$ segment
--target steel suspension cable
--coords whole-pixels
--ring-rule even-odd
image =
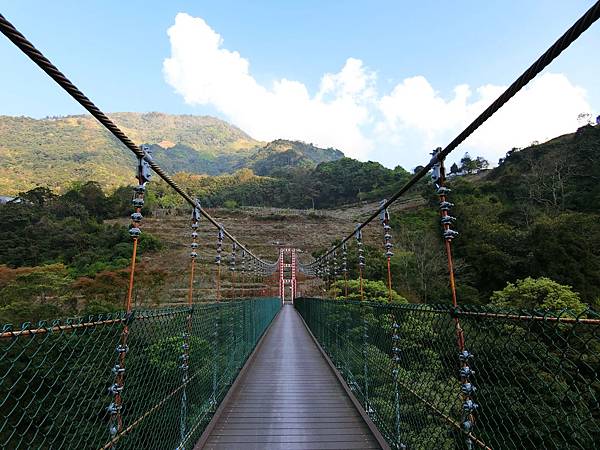
[[[216,220],[211,216],[188,194],[155,162],[141,149],[107,116],[47,58],[20,32],[0,13],[0,31],[49,76],[107,129],[122,143],[139,158],[143,159],[148,162],[153,171],[170,186],[193,207],[198,207],[202,215],[216,227],[220,227]],[[225,235],[243,249],[252,257],[262,261],[242,244],[231,234],[227,230],[223,230]]]
[[[428,173],[437,162],[444,159],[491,117],[507,102],[513,97],[576,40],[595,22],[600,18],[600,1],[598,1],[550,47],[489,106],[476,118],[440,152],[435,156],[404,185],[369,217],[339,243],[317,259],[318,260],[325,257],[351,239],[357,231],[362,229],[404,194]],[[316,260],[309,264],[309,267],[315,264]]]

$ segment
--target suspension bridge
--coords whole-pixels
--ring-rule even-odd
[[[456,138],[445,147],[436,149],[427,163],[408,182],[361,223],[310,262],[293,246],[280,248],[277,261],[268,261],[255,254],[202,207],[201,202],[175,183],[153,159],[146,146],[138,146],[1,14],[0,31],[131,151],[137,159],[130,228],[133,252],[122,312],[2,327],[0,338],[0,447],[10,449],[32,448],[99,449],[348,449],[352,448],[447,449],[597,448],[600,441],[600,315],[594,311],[522,311],[461,304],[456,292],[452,254],[453,226],[451,191],[445,186],[445,158],[560,54],[600,17],[600,4],[596,3]],[[438,305],[371,302],[363,290],[363,270],[368,263],[362,246],[367,224],[380,220],[382,249],[388,263],[387,284],[392,301],[391,259],[393,247],[389,208],[423,177],[430,176],[439,202],[442,239],[446,250],[451,297]],[[153,171],[187,202],[191,209],[189,283],[185,305],[155,309],[133,308],[132,300],[136,283],[137,246],[143,229],[142,209]],[[194,302],[194,278],[199,276],[198,249],[212,244],[198,240],[201,226],[215,230],[216,301]],[[236,272],[251,274],[274,288],[277,296],[222,298],[219,274],[226,263],[234,281]],[[359,268],[360,301],[304,297],[302,285],[330,286],[336,281],[347,290],[349,264]],[[225,243],[232,246],[228,262],[221,257]],[[349,259],[350,246],[357,256]]]

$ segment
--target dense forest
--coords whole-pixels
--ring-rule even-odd
[[[347,157],[338,160],[321,163],[314,167],[279,167],[272,170],[269,176],[259,176],[249,169],[241,169],[231,175],[223,175],[215,177],[185,173],[178,173],[173,179],[191,194],[197,196],[207,207],[264,206],[295,208],[329,208],[365,200],[377,200],[391,194],[409,179],[411,174],[400,167],[391,170],[375,162],[361,162]],[[156,206],[165,208],[184,206],[182,199],[165,183],[158,182],[152,185],[152,196]]]
[[[600,198],[595,184],[600,168],[595,156],[600,145],[600,128],[588,126],[576,132],[530,148],[510,150],[497,168],[476,175],[456,176],[449,180],[459,236],[454,242],[459,297],[462,303],[479,304],[508,302],[515,306],[568,306],[576,310],[584,303],[597,307],[600,296]],[[59,314],[62,309],[46,310],[51,302],[29,302],[27,308],[22,308],[27,299],[59,298],[69,314],[93,309],[112,308],[119,304],[116,298],[105,301],[102,295],[125,281],[130,248],[129,236],[122,225],[111,225],[106,219],[127,217],[131,212],[131,191],[129,186],[109,191],[95,182],[76,183],[61,196],[41,187],[20,194],[18,200],[0,206],[0,319],[16,321]],[[409,179],[411,173],[399,167],[391,171],[377,163],[342,158],[313,165],[275,165],[268,170],[268,176],[259,176],[246,167],[231,175],[210,176],[179,173],[175,180],[206,207],[223,206],[230,208],[247,205],[284,207],[329,208],[364,200],[378,200],[389,195]],[[423,180],[414,189],[424,197],[425,206],[391,215],[395,254],[391,261],[394,287],[400,298],[417,303],[447,302],[449,298],[445,262],[438,220],[437,199],[428,180]],[[162,182],[153,180],[148,189],[144,214],[151,215],[154,209],[184,206],[178,197]],[[367,267],[364,275],[370,280],[385,280],[386,268],[382,247],[366,244]],[[160,247],[158,240],[145,233],[142,240],[142,250],[153,251]],[[477,159],[463,158],[461,173],[473,172],[468,165]],[[358,276],[353,264],[349,264],[351,279]],[[356,257],[351,245],[349,261]],[[373,291],[374,298],[387,298]],[[91,304],[80,302],[85,296]],[[514,289],[523,294],[514,296]]]
[[[116,191],[107,197],[98,184],[90,182],[77,186],[60,196],[54,194],[46,188],[37,188],[20,195],[19,201],[0,205],[0,321],[17,323],[45,318],[50,319],[80,313],[89,314],[115,310],[119,308],[127,279],[127,269],[131,256],[131,239],[126,228],[121,225],[104,223],[106,219],[130,213],[131,194],[129,189]],[[140,253],[157,250],[160,246],[159,241],[145,232],[140,239]],[[155,273],[145,273],[144,278],[159,280],[165,274]]]
[[[598,308],[600,303],[600,197],[595,185],[600,171],[597,155],[600,144],[600,127],[586,126],[575,133],[524,149],[512,149],[498,167],[488,172],[485,177],[456,177],[449,181],[450,199],[455,204],[452,213],[457,219],[455,229],[461,234],[453,241],[459,296],[462,302],[468,304],[496,303],[522,307],[569,307],[580,311],[583,302]],[[446,302],[449,298],[446,265],[437,209],[437,198],[430,184],[419,188],[428,206],[391,216],[395,242],[395,254],[392,260],[394,286],[401,295],[413,302]],[[381,248],[366,246],[367,267],[365,276],[370,279],[385,279],[385,262]],[[522,295],[509,295],[517,287]],[[356,270],[352,267],[351,276],[357,277]],[[355,258],[352,248],[348,260]]]

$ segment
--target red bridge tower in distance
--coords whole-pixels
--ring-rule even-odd
[[[297,260],[296,249],[283,247],[279,249],[279,258],[278,262],[279,266],[279,295],[283,302],[288,301],[293,302],[296,297],[297,289],[297,282],[296,278],[297,268]]]

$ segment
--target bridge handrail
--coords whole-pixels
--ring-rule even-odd
[[[125,311],[48,322],[26,323],[15,330],[12,325],[3,325],[0,345],[0,448],[109,448],[118,442],[128,448],[186,448],[198,438],[257,342],[282,305],[278,298],[248,298],[235,301],[215,302],[157,309],[139,309],[128,315]],[[107,432],[109,417],[107,407],[111,402],[114,376],[110,369],[119,370],[115,362],[120,351],[127,352],[125,371],[127,390],[123,392],[121,417],[123,421],[120,431],[111,437]],[[126,350],[117,345],[123,321],[127,321],[130,334]],[[182,379],[181,372],[184,356],[188,365],[189,377]]]
[[[598,394],[600,382],[600,313],[590,308],[583,311],[561,310],[528,310],[474,305],[455,307],[449,304],[407,304],[346,300],[299,298],[294,304],[315,336],[336,365],[354,393],[393,448],[435,448],[450,449],[461,447],[466,439],[478,448],[592,448],[600,432]],[[454,322],[460,316],[460,323],[474,357],[468,355],[473,385],[462,384]],[[460,395],[461,389],[477,386],[477,392],[469,395],[479,404],[476,427],[465,429],[465,402]]]

